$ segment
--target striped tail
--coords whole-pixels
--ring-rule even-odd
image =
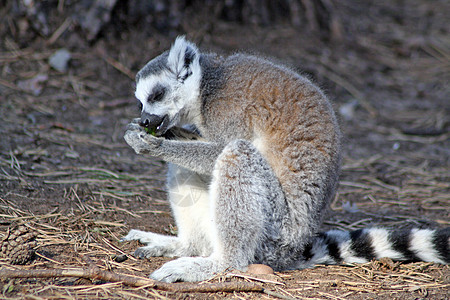
[[[397,231],[378,228],[374,228],[362,229],[350,232],[338,230],[333,230],[320,234],[313,239],[303,252],[303,259],[298,266],[299,269],[311,267],[317,264],[365,263],[373,259],[379,259],[385,257],[400,261],[417,261],[434,262],[442,264],[450,264],[450,227],[447,228],[434,230],[428,229],[415,229]]]

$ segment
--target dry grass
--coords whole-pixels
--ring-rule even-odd
[[[156,266],[166,260],[160,259],[151,262],[139,260],[128,254],[138,246],[136,242],[121,244],[117,241],[128,231],[127,219],[139,220],[149,215],[167,215],[167,210],[131,210],[109,203],[113,201],[127,203],[139,197],[160,205],[159,201],[147,196],[149,187],[141,182],[162,181],[161,175],[119,173],[100,167],[75,166],[39,173],[22,170],[23,162],[11,153],[10,159],[0,161],[0,165],[11,168],[16,174],[8,177],[25,182],[36,179],[49,186],[69,185],[63,197],[74,204],[69,212],[62,212],[56,208],[44,214],[35,214],[19,208],[10,198],[17,198],[13,193],[0,198],[0,219],[3,226],[11,227],[16,224],[24,224],[32,231],[37,233],[36,259],[31,263],[23,266],[12,265],[4,258],[0,260],[1,268],[14,270],[88,268],[83,257],[89,256],[101,270],[144,277]],[[347,179],[341,182],[341,187],[332,208],[338,215],[325,223],[335,228],[352,230],[376,224],[393,227],[413,225],[421,226],[429,222],[424,218],[413,213],[419,207],[425,211],[444,211],[449,204],[448,193],[450,186],[445,168],[436,167],[431,170],[425,166],[411,167],[409,160],[414,159],[394,155],[390,156],[375,155],[365,160],[346,160],[343,169]],[[449,287],[449,267],[427,263],[398,264],[388,260],[382,260],[359,265],[317,267],[316,269],[281,273],[265,278],[237,274],[219,275],[212,282],[234,281],[238,280],[262,284],[273,297],[308,299],[348,299],[362,297],[387,298],[411,293],[422,297],[440,295]],[[115,299],[148,297],[155,298],[175,297],[173,293],[161,291],[151,288],[133,288],[117,282],[92,281],[83,279],[57,278],[50,280],[20,279],[4,280],[3,294],[7,299],[27,295],[37,298],[58,297],[70,299],[83,298]],[[357,220],[339,217],[340,212],[351,215],[344,201],[356,197]],[[388,177],[380,178],[377,169],[380,165],[389,169]],[[253,293],[235,292],[236,297],[260,297]],[[85,197],[83,190],[79,190],[80,184],[89,186],[89,198]],[[400,211],[401,214],[381,214],[377,210]],[[442,225],[449,225],[448,219],[443,218],[434,220]],[[388,181],[392,178],[403,178],[401,185]],[[199,294],[200,298],[213,294]]]
[[[165,167],[161,162],[134,155],[122,140],[124,125],[138,113],[131,98],[135,65],[143,65],[153,54],[161,52],[171,41],[167,36],[145,37],[128,34],[129,41],[105,38],[93,45],[71,45],[72,65],[69,73],[58,73],[49,67],[48,58],[59,47],[67,47],[65,33],[74,33],[70,19],[62,16],[48,38],[38,38],[25,48],[8,35],[2,40],[0,52],[0,192],[0,238],[20,223],[36,234],[36,256],[26,265],[14,265],[5,257],[0,258],[0,269],[17,270],[88,268],[87,257],[102,271],[145,277],[168,259],[138,260],[129,254],[139,246],[137,242],[119,243],[119,239],[132,227],[172,234],[176,233],[164,193]],[[248,47],[277,57],[309,71],[336,100],[336,108],[356,98],[357,104],[351,120],[342,120],[345,136],[345,153],[341,184],[324,228],[356,229],[375,225],[393,228],[450,226],[450,200],[448,87],[450,54],[448,38],[435,28],[445,20],[429,19],[430,31],[418,37],[416,23],[418,11],[425,9],[439,16],[440,10],[426,1],[414,0],[415,8],[404,12],[402,24],[389,21],[385,3],[371,5],[372,20],[380,20],[366,27],[368,20],[356,17],[343,20],[346,26],[359,29],[340,44],[327,44],[313,37],[300,36],[297,30],[285,27],[258,29],[218,24],[214,31],[189,32],[191,36],[202,36],[206,47],[234,50],[244,39],[250,43]],[[426,263],[397,264],[386,259],[359,265],[323,266],[310,270],[284,272],[265,277],[233,272],[218,275],[207,283],[248,282],[263,286],[267,293],[196,293],[192,297],[203,298],[370,299],[444,299],[448,297],[450,274],[449,266]],[[146,287],[131,287],[118,282],[57,277],[49,279],[1,279],[1,299],[170,299],[190,297],[189,293],[173,293]],[[40,74],[48,75],[40,94],[36,95],[20,83]],[[351,14],[359,7],[349,0],[341,5]],[[150,45],[145,51],[134,46],[144,40]]]

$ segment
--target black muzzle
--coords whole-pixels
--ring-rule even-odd
[[[162,116],[162,117],[157,115],[149,114],[145,112],[141,113],[141,118],[139,124],[140,126],[148,128],[153,128],[155,129],[155,133],[159,136],[163,135],[167,130],[169,119],[168,115]]]

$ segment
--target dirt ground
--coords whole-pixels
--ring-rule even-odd
[[[4,238],[21,224],[36,237],[34,242],[20,244],[26,254],[28,247],[37,249],[34,258],[23,265],[14,265],[4,249],[0,264],[1,269],[26,270],[72,268],[87,268],[86,257],[103,270],[145,277],[169,259],[138,260],[129,255],[139,246],[137,242],[119,243],[119,239],[132,228],[170,234],[177,233],[164,192],[165,163],[156,159],[136,155],[123,140],[125,125],[139,114],[133,94],[135,73],[150,59],[169,47],[176,34],[184,33],[203,49],[226,54],[240,50],[272,57],[299,70],[323,88],[332,100],[344,133],[344,159],[340,186],[323,228],[356,229],[376,225],[392,228],[416,227],[429,228],[450,226],[450,180],[450,119],[450,34],[448,25],[449,1],[340,1],[336,8],[345,31],[341,40],[325,40],[303,30],[282,24],[260,27],[221,22],[206,27],[193,17],[184,26],[185,32],[160,33],[138,29],[105,30],[99,39],[88,43],[79,29],[71,24],[60,34],[56,32],[66,17],[56,11],[52,13],[51,37],[29,35],[24,21],[12,34],[7,21],[2,23],[0,53],[0,233]],[[113,282],[60,277],[47,279],[0,279],[0,299],[57,299],[226,298],[266,298],[279,297],[307,299],[447,299],[449,294],[450,267],[429,263],[393,263],[389,261],[374,261],[363,265],[322,266],[309,270],[283,272],[267,277],[221,273],[213,282],[246,281],[261,284],[278,295],[245,292],[223,293],[176,293],[147,288],[135,288]],[[61,47],[69,50],[71,57],[68,69],[62,73],[49,66],[49,57]]]

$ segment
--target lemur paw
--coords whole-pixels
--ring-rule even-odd
[[[144,133],[145,129],[141,126],[139,124],[139,120],[141,119],[135,118],[137,119],[133,119],[126,127],[127,131],[143,131]]]
[[[202,257],[183,257],[164,264],[161,268],[153,272],[150,276],[152,279],[165,282],[175,282],[180,281],[193,282],[206,280],[212,277],[216,273],[222,271],[218,262],[210,258]]]
[[[148,154],[156,156],[160,154],[160,150],[158,150],[162,143],[163,139],[161,138],[155,137],[151,135],[146,133],[142,127],[135,123],[130,123],[127,128],[127,130],[125,133],[124,138],[128,145],[134,149],[137,154]]]
[[[120,239],[120,242],[137,240],[142,243],[144,244],[149,243],[152,241],[152,237],[153,233],[143,231],[134,229],[131,229],[128,234]]]

